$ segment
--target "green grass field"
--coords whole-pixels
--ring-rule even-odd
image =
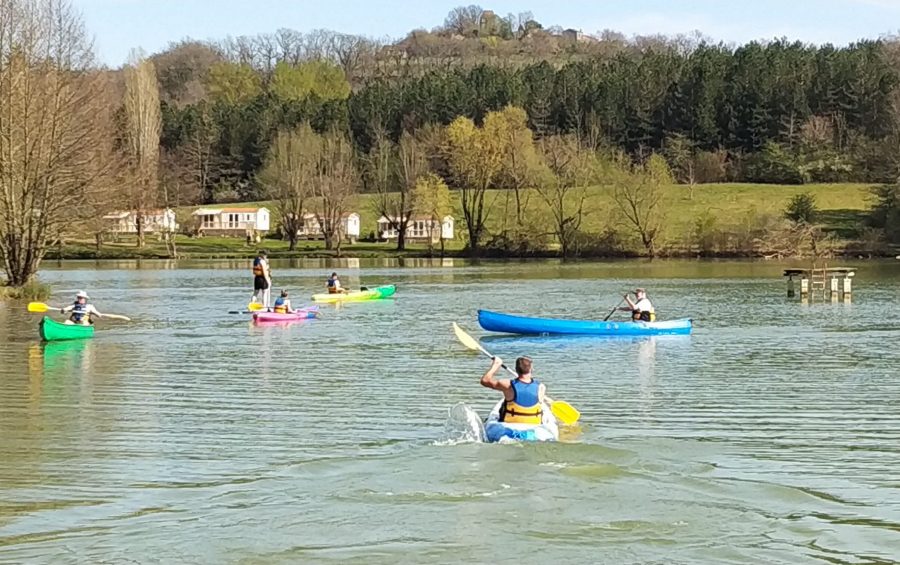
[[[820,213],[820,222],[825,230],[833,232],[839,239],[852,239],[872,204],[870,184],[815,184],[798,186],[724,183],[695,186],[692,199],[687,185],[673,185],[665,191],[660,213],[664,216],[662,240],[677,245],[688,240],[698,217],[707,214],[713,215],[720,226],[739,225],[751,216],[762,214],[780,215],[793,196],[806,192],[814,194]],[[162,257],[166,255],[165,245],[148,236],[147,245],[142,251],[135,248],[133,239],[125,238],[115,243],[105,243],[99,255],[91,242],[75,240],[63,249],[63,258],[94,258]],[[611,227],[624,235],[629,233],[629,226],[624,223],[609,187],[595,187],[590,190],[586,208],[587,212],[582,228],[586,232],[599,233]],[[230,257],[251,255],[258,245],[247,246],[243,238],[224,238],[206,237],[198,239],[178,236],[178,255],[202,257]],[[511,191],[490,191],[486,198],[489,213],[488,230],[495,233],[514,224],[514,200]],[[551,231],[550,211],[536,191],[530,190],[524,193],[526,225],[536,230]],[[355,198],[349,209],[361,214],[361,237],[365,238],[376,230],[377,215],[372,194],[361,194]],[[393,244],[361,242],[353,245],[344,245],[343,254],[347,256],[371,257],[396,255]],[[456,253],[463,249],[467,234],[456,191],[453,191],[453,214],[456,220],[456,240],[447,244],[448,253]],[[321,240],[299,243],[296,255],[325,255]],[[267,238],[261,245],[276,255],[288,255],[287,242]],[[407,255],[422,255],[427,253],[427,245],[415,244],[410,246]],[[277,207],[271,202],[242,203],[242,205],[265,205],[273,211],[272,222],[277,223]],[[196,207],[178,209],[179,219],[186,218]],[[51,259],[59,254],[54,249],[50,254]]]

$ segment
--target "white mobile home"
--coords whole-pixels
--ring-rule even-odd
[[[340,234],[341,239],[345,239],[351,243],[355,243],[358,239],[360,234],[360,214],[353,212],[342,215],[341,219]],[[298,236],[303,239],[324,239],[321,227],[315,214],[309,213],[304,213],[302,225],[298,232]]]
[[[144,233],[158,233],[173,232],[177,231],[176,216],[174,210],[168,209],[148,210],[141,215]],[[134,211],[116,211],[102,217],[109,227],[109,231],[114,234],[137,234],[137,222],[138,214]]]
[[[198,219],[199,223],[198,230],[201,235],[213,235],[243,237],[249,235],[257,235],[270,231],[270,211],[264,207],[223,207],[221,208],[201,208],[193,212],[192,216]]]
[[[454,236],[454,217],[447,215],[440,222],[428,216],[416,216],[411,218],[408,223],[406,234],[406,241],[420,241],[436,243],[441,240],[452,240]],[[396,240],[399,236],[398,230],[392,225],[393,218],[382,216],[377,223],[379,239],[389,240]]]

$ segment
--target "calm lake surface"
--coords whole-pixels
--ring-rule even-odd
[[[831,563],[900,562],[900,262],[860,263],[851,304],[787,299],[779,262],[502,263],[349,261],[274,262],[275,288],[288,287],[296,303],[320,290],[332,269],[342,273],[345,286],[398,283],[396,300],[323,307],[322,319],[283,327],[254,327],[244,315],[227,314],[248,304],[249,261],[48,265],[40,277],[54,286],[56,305],[85,288],[100,310],[132,316],[132,324],[102,320],[93,341],[39,344],[36,317],[17,305],[0,303],[0,562],[5,563]],[[550,394],[581,409],[581,426],[553,445],[489,445],[453,440],[461,435],[448,410],[461,401],[485,415],[498,396],[477,383],[489,360],[461,347],[451,332],[455,320],[501,357],[531,354]],[[692,317],[697,324],[691,337],[633,339],[488,337],[476,325],[476,308],[546,316],[604,317],[626,288],[646,285],[662,319]]]

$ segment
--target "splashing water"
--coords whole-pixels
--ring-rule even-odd
[[[448,418],[445,424],[444,440],[440,443],[450,444],[480,442],[484,442],[484,426],[478,414],[470,407],[463,403],[458,403],[449,409],[448,414]]]

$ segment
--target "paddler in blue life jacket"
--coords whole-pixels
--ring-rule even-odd
[[[500,391],[504,394],[504,402],[500,412],[500,421],[506,423],[541,424],[545,402],[552,402],[546,396],[545,386],[537,380],[532,377],[532,359],[528,357],[518,357],[515,367],[517,378],[513,379],[497,379],[493,378],[503,365],[503,361],[498,357],[494,357],[490,369],[481,377],[480,384],[485,387]]]
[[[624,299],[628,305],[619,309],[631,312],[633,321],[654,322],[656,319],[655,308],[647,297],[645,289],[641,288],[637,288],[634,293],[636,298],[636,302],[631,300],[629,294],[624,294]]]
[[[284,314],[295,313],[291,305],[291,301],[288,297],[288,293],[286,290],[282,290],[281,294],[275,301],[273,305],[273,312],[278,313]]]
[[[71,314],[65,323],[71,325],[89,325],[93,324],[94,318],[102,318],[102,314],[91,304],[88,303],[89,297],[85,291],[78,291],[76,295],[75,302],[71,305],[60,309],[60,314]]]
[[[331,294],[347,293],[348,291],[342,287],[337,273],[333,272],[327,280],[327,285],[328,293]]]

